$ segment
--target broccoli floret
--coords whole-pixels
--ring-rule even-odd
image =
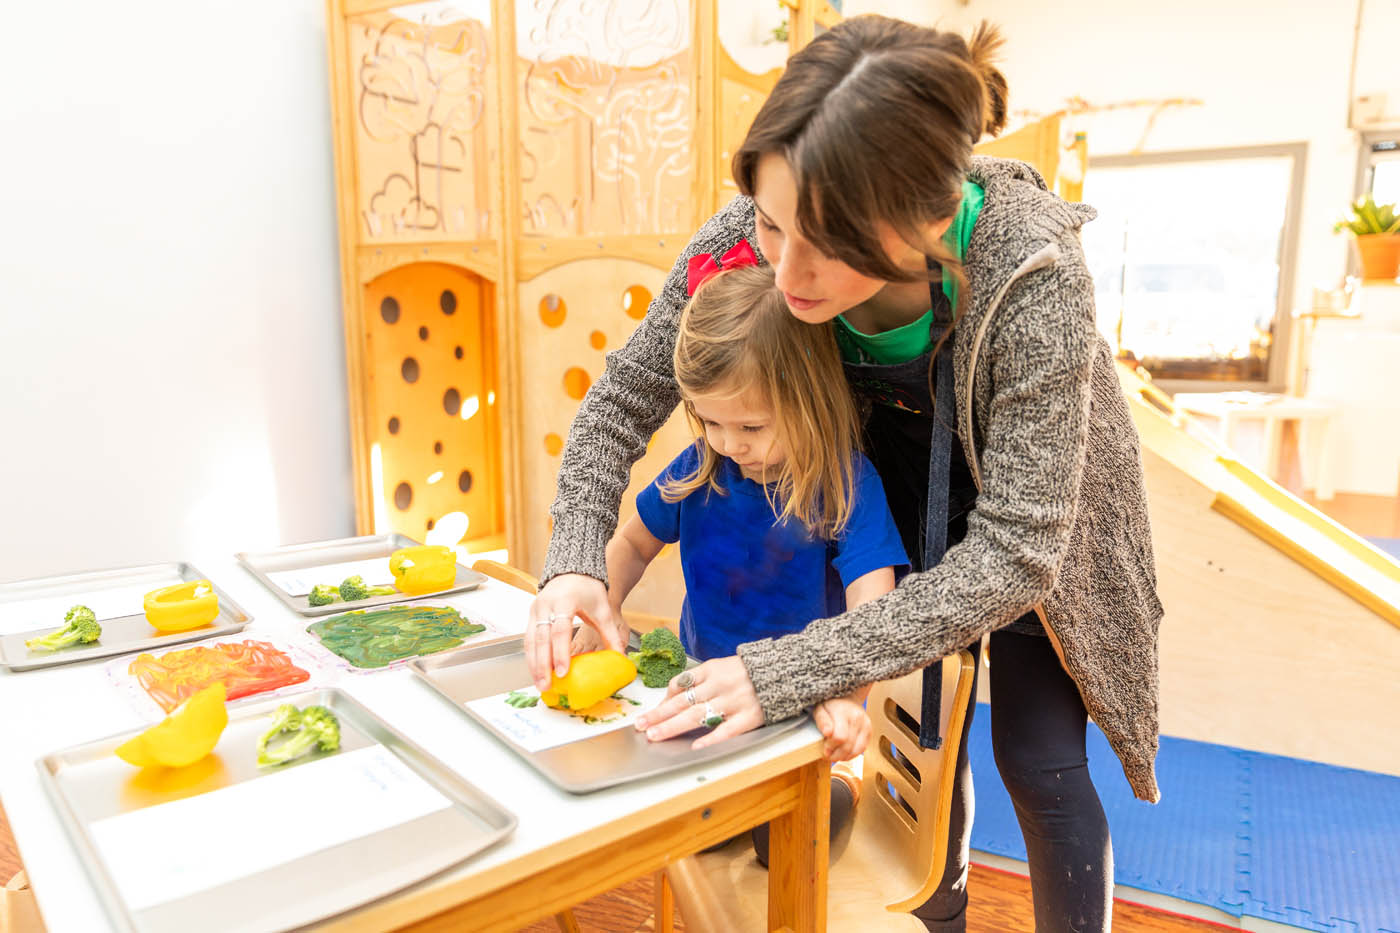
[[[80,605],[72,607],[66,614],[63,627],[26,641],[26,646],[34,651],[46,650],[50,651],[78,644],[87,644],[97,641],[101,636],[102,628],[96,620],[94,611],[85,606]]]
[[[337,588],[328,584],[317,584],[307,596],[310,607],[317,607],[331,604],[339,598],[339,592]]]
[[[261,767],[276,767],[316,750],[326,752],[338,750],[340,742],[340,729],[338,719],[328,708],[314,704],[298,711],[294,705],[284,704],[274,712],[272,727],[259,739],[257,763]],[[274,747],[273,741],[280,738]]]
[[[367,586],[360,574],[346,578],[340,585],[338,591],[341,598],[347,602],[365,599],[372,596],[389,595],[396,592],[393,587],[385,586],[377,586],[373,587]]]
[[[675,633],[662,625],[641,636],[640,651],[629,653],[629,657],[638,668],[646,687],[664,687],[678,674],[685,669],[687,661],[682,643]]]

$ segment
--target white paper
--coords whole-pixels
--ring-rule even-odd
[[[471,701],[465,705],[525,751],[533,752],[595,737],[601,734],[625,727],[632,728],[637,717],[652,709],[666,698],[666,687],[648,689],[639,678],[617,693],[624,698],[618,714],[603,721],[588,722],[581,716],[565,711],[552,709],[539,702],[532,707],[516,708],[505,702],[508,693]],[[539,692],[530,686],[519,691],[535,696]]]
[[[129,909],[137,911],[194,894],[450,807],[452,802],[380,745],[337,755],[207,793],[114,816],[91,824],[89,831],[106,866]]]
[[[178,574],[171,574],[168,579],[153,577],[145,582],[79,593],[0,604],[0,635],[39,630],[49,630],[61,627],[68,610],[77,605],[84,605],[93,610],[99,622],[119,617],[144,614],[144,595],[153,590],[182,582]]]
[[[292,596],[302,596],[310,593],[314,586],[324,584],[336,587],[347,577],[360,575],[368,586],[393,585],[394,578],[388,567],[388,556],[370,559],[344,562],[300,569],[267,573],[267,577],[277,586]]]

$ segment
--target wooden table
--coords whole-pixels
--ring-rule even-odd
[[[1214,393],[1178,393],[1172,398],[1179,408],[1191,413],[1218,419],[1220,440],[1228,447],[1235,448],[1239,423],[1245,420],[1259,420],[1263,426],[1263,462],[1257,465],[1272,480],[1278,481],[1281,458],[1281,427],[1284,422],[1296,422],[1304,487],[1315,488],[1318,500],[1327,501],[1334,497],[1334,488],[1328,453],[1328,430],[1336,406],[1313,399],[1269,393],[1247,392],[1218,392]]]
[[[825,930],[829,767],[821,755],[820,735],[810,722],[758,748],[661,777],[576,797],[557,788],[405,669],[366,674],[325,669],[315,672],[320,684],[339,686],[513,812],[520,820],[514,833],[500,844],[429,880],[320,925],[321,930],[378,931],[389,929],[508,931],[539,920],[764,821],[772,821],[769,929]],[[0,709],[42,711],[42,715],[0,716],[0,794],[50,933],[104,930],[113,928],[40,783],[33,761],[48,752],[142,725],[137,712],[115,697],[103,661],[38,672],[0,675]],[[195,562],[255,617],[246,634],[293,642],[306,624],[229,559],[196,556]],[[493,580],[453,605],[493,622],[515,617],[522,628],[528,596]]]

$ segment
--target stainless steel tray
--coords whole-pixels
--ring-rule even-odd
[[[49,620],[36,619],[35,630],[0,636],[0,665],[13,671],[24,671],[158,648],[177,643],[240,632],[253,618],[211,580],[211,585],[219,600],[219,614],[210,624],[189,631],[174,633],[160,633],[150,626],[143,612],[100,620],[103,633],[97,642],[51,651],[32,652],[24,643],[27,639],[59,627],[62,623],[62,613]],[[84,594],[117,587],[148,585],[150,590],[167,585],[174,579],[189,581],[209,578],[192,565],[182,562],[136,566],[0,584],[0,604],[59,597],[71,597],[73,605],[82,603]]]
[[[531,682],[523,651],[523,639],[519,637],[495,644],[470,647],[414,660],[411,667],[444,698],[498,738],[559,787],[573,793],[585,793],[644,778],[652,777],[745,751],[796,728],[808,720],[805,715],[763,727],[698,751],[689,746],[704,730],[698,729],[664,742],[652,742],[633,728],[622,727],[589,739],[533,752],[525,750],[463,704],[523,687]]]
[[[340,601],[321,607],[310,607],[306,595],[291,595],[274,582],[267,574],[283,571],[308,569],[342,562],[387,557],[400,548],[421,544],[405,535],[395,534],[355,537],[288,546],[266,551],[237,553],[236,557],[255,577],[293,611],[308,617],[327,615],[358,609],[407,601],[429,599],[470,590],[479,586],[487,579],[484,575],[458,564],[455,582],[450,588],[427,594],[415,595],[397,593],[348,603]],[[326,580],[321,582],[336,585],[340,580]]]
[[[134,733],[123,734],[49,755],[36,763],[43,781],[117,929],[147,933],[173,933],[210,928],[215,918],[236,918],[239,931],[272,931],[301,926],[336,915],[434,875],[504,839],[516,827],[516,817],[342,691],[330,687],[272,699],[242,701],[229,705],[230,722],[211,757],[186,769],[139,772],[113,756],[114,749]],[[141,910],[129,910],[88,828],[108,817],[258,779],[274,773],[256,768],[256,746],[272,711],[282,703],[325,705],[334,711],[341,723],[342,753],[380,744],[451,801],[452,807],[299,858],[273,868]],[[276,840],[276,827],[249,828]],[[169,787],[187,772],[194,772],[180,789]],[[190,844],[190,839],[178,839],[172,845]]]

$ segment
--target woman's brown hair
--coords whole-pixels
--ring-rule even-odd
[[[775,435],[787,452],[784,461],[763,481],[776,517],[800,521],[815,538],[830,540],[844,531],[852,510],[855,457],[858,446],[857,418],[830,325],[808,325],[792,316],[768,266],[746,266],[723,271],[703,284],[682,313],[673,357],[675,377],[697,438],[701,458],[695,473],[662,484],[661,493],[669,501],[676,501],[704,487],[726,494],[718,478],[721,456],[709,445],[690,399],[703,396],[754,399],[772,410]]]
[[[818,248],[865,275],[887,281],[912,281],[925,277],[900,268],[881,250],[878,223],[889,223],[904,240],[931,255],[949,273],[962,280],[960,262],[939,243],[921,243],[922,228],[955,215],[974,146],[984,134],[998,133],[1006,123],[1006,81],[990,62],[1003,41],[997,29],[984,21],[967,41],[959,35],[873,14],[854,17],[828,30],[792,57],[732,159],[732,173],[741,192],[752,197],[759,158],[770,152],[786,156],[798,188],[796,222],[802,235]]]

